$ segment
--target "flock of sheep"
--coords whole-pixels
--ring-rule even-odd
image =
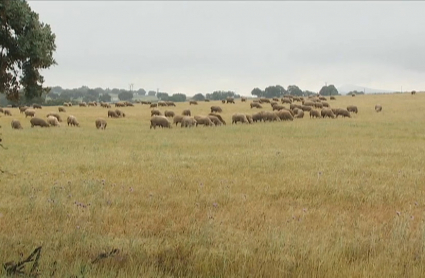
[[[313,96],[306,98],[287,95],[280,99],[276,98],[269,99],[263,98],[253,100],[250,104],[250,108],[263,109],[264,105],[270,105],[271,111],[262,110],[254,114],[236,113],[232,115],[232,124],[243,123],[250,124],[254,122],[283,121],[291,121],[295,118],[303,118],[308,111],[310,118],[323,118],[351,117],[350,113],[358,113],[357,107],[352,105],[345,108],[331,108],[325,96]],[[216,105],[210,107],[210,112],[207,116],[197,115],[193,116],[189,109],[184,110],[181,115],[176,115],[173,111],[167,110],[163,113],[156,108],[163,106],[176,106],[174,102],[167,102],[161,101],[154,103],[143,101],[138,101],[135,103],[150,105],[151,110],[150,129],[158,127],[165,128],[171,128],[173,124],[183,127],[191,127],[200,125],[209,126],[227,125],[221,116],[222,108]],[[72,103],[64,103],[63,107],[58,107],[58,113],[48,113],[45,119],[35,116],[37,109],[43,109],[40,105],[34,104],[30,107],[26,106],[18,108],[21,113],[30,118],[31,127],[38,126],[42,127],[61,126],[62,119],[59,113],[67,111],[65,107],[72,106]],[[105,108],[110,108],[107,113],[108,117],[115,118],[125,117],[125,113],[118,109],[112,110],[112,104],[102,102],[98,105]],[[67,120],[67,126],[80,126],[76,117],[72,115],[68,115]],[[95,122],[96,129],[105,129],[107,125],[106,119],[98,118]],[[18,119],[13,119],[10,126],[14,129],[22,129],[22,126]],[[132,102],[117,102],[114,107],[119,107],[134,106]],[[97,102],[82,102],[78,105],[82,107],[91,106],[98,106]],[[5,115],[12,116],[10,109],[0,108],[0,112]],[[235,103],[235,99],[230,97],[222,101],[222,103]],[[380,113],[382,106],[376,104],[375,111]],[[189,105],[198,105],[197,101],[190,101]],[[241,101],[246,102],[248,98],[242,97]],[[331,96],[329,100],[335,100],[335,97]],[[282,104],[289,104],[289,108],[286,107]],[[172,122],[168,119],[172,117]]]

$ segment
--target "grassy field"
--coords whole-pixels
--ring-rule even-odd
[[[211,105],[221,105],[227,126],[149,130],[150,107],[139,105],[120,109],[126,112],[127,118],[107,119],[107,109],[99,107],[71,107],[62,116],[75,115],[82,127],[33,128],[17,108],[11,109],[13,117],[1,116],[0,122],[5,149],[0,149],[0,168],[6,172],[0,175],[0,263],[24,260],[37,246],[43,246],[37,266],[42,277],[407,277],[423,277],[425,270],[425,94],[394,94],[390,95],[343,96],[329,102],[333,108],[357,105],[360,112],[349,119],[310,119],[307,113],[305,118],[284,122],[230,125],[233,112],[254,113],[248,103],[222,104],[218,102],[200,103],[197,107],[181,102],[171,109],[180,114],[183,109],[191,108],[193,114],[207,114]],[[96,130],[94,122],[99,116],[108,120],[107,130]],[[20,119],[24,130],[12,130],[9,123],[13,118]],[[44,107],[37,115],[43,117],[58,107]],[[94,262],[102,252],[120,251]],[[382,113],[375,113],[374,106],[378,103],[384,107]],[[33,264],[27,263],[26,274]],[[2,267],[0,275],[7,275]]]

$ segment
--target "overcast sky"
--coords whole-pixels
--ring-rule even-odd
[[[187,2],[107,1],[29,1],[31,8],[40,15],[40,20],[50,25],[56,36],[57,49],[55,56],[58,65],[43,72],[48,86],[60,85],[65,88],[75,88],[84,85],[91,87],[128,88],[130,83],[134,83],[134,89],[158,90],[171,94],[179,92],[191,95],[198,93],[210,93],[216,90],[231,90],[243,95],[250,95],[251,90],[256,87],[263,89],[270,85],[297,85],[303,90],[319,91],[326,82],[337,87],[348,84],[353,84],[378,89],[395,90],[425,90],[425,2],[368,2],[364,1],[294,2],[279,1],[267,2],[191,1]]]

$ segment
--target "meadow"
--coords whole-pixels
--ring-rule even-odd
[[[29,121],[17,108],[11,108],[13,116],[0,116],[3,145],[7,148],[0,151],[0,215],[0,263],[24,260],[37,246],[42,246],[37,268],[40,277],[422,277],[425,272],[425,93],[415,95],[405,94],[342,96],[328,103],[334,108],[356,105],[360,111],[351,118],[323,119],[310,119],[307,112],[304,118],[288,122],[261,123],[231,125],[231,115],[236,112],[254,113],[260,110],[249,108],[249,103],[223,104],[219,102],[200,102],[197,106],[181,103],[165,108],[180,114],[183,109],[191,109],[193,115],[207,115],[211,105],[221,105],[227,126],[165,129],[149,129],[150,109],[147,105],[119,108],[126,113],[126,118],[107,119],[107,109],[99,107],[68,107],[61,128],[31,128]],[[66,126],[66,115],[75,115],[81,124],[79,128]],[[102,116],[108,123],[106,130],[96,130],[94,120]],[[35,115],[44,118],[48,112],[57,112],[57,107],[44,107]],[[11,130],[10,123],[14,117],[22,122],[23,130]],[[376,113],[373,106],[378,103],[383,106],[382,112]],[[33,263],[26,263],[24,271],[28,273]],[[2,267],[0,275],[7,276],[6,269]],[[269,104],[264,104],[264,110],[271,110]]]

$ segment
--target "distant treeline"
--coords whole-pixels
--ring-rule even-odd
[[[177,93],[170,95],[165,92],[158,92],[151,90],[147,91],[142,88],[135,90],[117,89],[119,88],[110,89],[108,88],[104,89],[99,87],[95,88],[90,88],[86,85],[79,88],[69,89],[65,89],[59,86],[50,88],[49,93],[43,93],[41,97],[30,99],[26,99],[22,91],[18,101],[7,100],[4,94],[0,94],[0,105],[5,106],[10,104],[19,105],[27,105],[35,103],[46,105],[60,105],[66,102],[72,102],[76,104],[83,101],[88,102],[95,101],[102,102],[131,101],[139,99],[159,100],[178,102],[184,102],[189,98],[183,93]],[[317,94],[318,93],[306,90],[304,91],[295,85],[289,85],[286,90],[282,85],[267,86],[264,90],[259,88],[255,88],[251,91],[251,95],[255,97],[267,97],[265,98],[281,97],[287,94],[297,96],[308,96]],[[191,99],[201,101],[206,99],[213,100],[222,100],[228,97],[240,98],[240,95],[232,91],[213,91],[215,92],[205,94],[199,93],[194,95]],[[322,86],[319,92],[323,96],[337,95],[339,94],[334,85]],[[353,92],[360,95],[363,92]]]

